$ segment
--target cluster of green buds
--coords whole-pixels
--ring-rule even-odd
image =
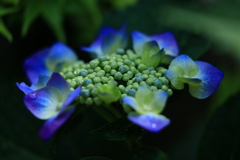
[[[110,55],[101,56],[87,63],[80,61],[73,63],[73,64],[63,68],[60,73],[68,82],[72,90],[81,85],[82,87],[82,92],[78,100],[81,104],[92,105],[98,105],[107,104],[111,102],[117,101],[126,96],[134,96],[140,85],[147,85],[152,91],[163,90],[167,91],[168,95],[171,96],[173,92],[170,86],[169,81],[165,75],[167,69],[163,67],[154,67],[145,65],[142,61],[142,58],[131,50],[123,51],[125,50],[117,50],[119,51]],[[110,92],[114,90],[113,97],[105,99],[101,93],[105,92],[111,94]],[[106,89],[110,87],[110,90]]]

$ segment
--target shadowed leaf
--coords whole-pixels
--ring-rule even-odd
[[[145,130],[128,121],[126,118],[120,118],[115,121],[108,124],[98,129],[92,131],[91,133],[96,135],[100,137],[108,140],[119,141],[133,141],[141,139],[145,133]]]

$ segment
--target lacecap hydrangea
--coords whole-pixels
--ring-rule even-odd
[[[94,59],[87,63],[81,60],[77,60],[76,55],[70,48],[61,43],[56,43],[51,47],[36,53],[25,61],[25,70],[32,84],[30,87],[23,82],[17,85],[25,94],[24,102],[27,107],[37,118],[44,119],[48,119],[39,133],[40,137],[46,140],[50,138],[69,118],[77,106],[104,106],[122,114],[117,115],[126,116],[131,122],[151,132],[158,132],[171,123],[169,119],[160,113],[164,110],[168,98],[172,96],[175,90],[179,90],[183,89],[185,83],[189,85],[190,94],[194,97],[200,99],[206,98],[213,94],[218,88],[223,77],[223,72],[208,63],[200,61],[194,61],[187,55],[179,54],[178,46],[174,36],[171,32],[166,32],[159,34],[149,36],[137,31],[132,32],[133,46],[133,50],[126,48],[127,44],[127,36],[124,26],[119,30],[105,28],[101,31],[97,39],[88,47],[81,47],[81,49],[91,54]],[[114,103],[118,103],[122,106],[121,110],[114,108]],[[38,115],[45,115],[49,115],[43,118]]]

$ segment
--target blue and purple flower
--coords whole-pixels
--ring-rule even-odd
[[[53,47],[43,49],[37,52],[26,60],[24,63],[24,68],[27,75],[30,81],[35,86],[38,82],[38,77],[39,75],[46,76],[50,77],[53,72],[64,63],[71,63],[76,61],[77,57],[74,51],[64,44],[59,42],[56,43],[51,46]]]
[[[187,83],[189,86],[189,91],[192,96],[199,99],[203,99],[208,97],[214,93],[218,88],[223,78],[223,72],[208,63],[200,61],[194,61],[188,56],[183,54],[177,57],[173,60],[169,66],[169,68],[166,72],[165,74],[170,81],[173,86],[177,89],[180,90],[184,88],[184,83]]]
[[[116,30],[111,28],[104,28],[101,30],[99,35],[97,39],[92,43],[90,47],[81,47],[82,50],[88,52],[92,53],[94,58],[97,57],[104,55],[113,53],[117,51],[119,49],[123,49],[126,47],[127,43],[127,36],[125,32],[125,26],[123,26],[120,30]]]
[[[44,88],[42,88],[35,91],[30,92],[24,96],[24,102],[29,111],[36,117],[43,120],[47,120],[39,132],[39,135],[42,139],[47,140],[66,122],[73,113],[75,109],[75,107],[71,105],[74,100],[80,95],[81,91],[81,87],[76,88],[73,92],[70,92],[70,88],[68,84],[64,78],[58,73],[54,72]]]
[[[123,103],[129,105],[133,110],[134,108],[135,112],[130,112],[128,115],[128,119],[135,124],[140,126],[145,129],[151,132],[158,132],[168,125],[171,121],[163,115],[158,114],[162,112],[166,104],[167,99],[169,94],[165,91],[161,90],[155,91],[151,91],[147,86],[143,85],[141,85],[137,91],[135,97],[127,96],[122,99]]]
[[[146,35],[140,32],[136,31],[134,31],[133,33],[132,31],[133,43],[133,47],[135,52],[140,55],[143,53],[144,48],[144,44],[148,42],[155,41],[156,41],[159,48],[160,49],[164,49],[166,56],[174,57],[178,56],[179,51],[177,43],[175,39],[175,38],[171,32],[165,32],[160,34],[149,36]]]

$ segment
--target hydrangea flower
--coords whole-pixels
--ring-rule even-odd
[[[26,60],[24,63],[24,69],[30,81],[35,86],[38,82],[38,75],[42,75],[50,77],[53,72],[62,64],[68,62],[66,63],[71,63],[77,61],[77,57],[74,51],[64,44],[59,42],[55,43],[51,47],[43,49],[37,52]]]
[[[115,52],[119,49],[122,49],[126,47],[127,41],[127,36],[125,32],[125,26],[123,26],[120,30],[116,30],[111,28],[103,28],[100,32],[97,39],[92,43],[90,47],[81,47],[82,50],[88,52],[92,53],[94,58],[97,57],[99,57],[106,54],[110,54]]]
[[[187,83],[189,86],[189,91],[192,96],[199,99],[203,99],[208,97],[215,92],[218,88],[222,79],[223,79],[223,72],[208,63],[200,61],[194,61],[188,56],[183,54],[177,57],[173,60],[169,66],[169,68],[165,73],[165,74],[170,81],[173,86],[177,89],[180,90],[184,88],[184,83]]]
[[[136,111],[128,114],[128,119],[135,124],[140,126],[145,129],[152,132],[158,132],[165,127],[170,123],[170,120],[164,116],[160,114],[163,110],[165,106],[167,98],[168,98],[168,93],[165,91],[161,90],[155,91],[151,91],[147,86],[143,85],[141,85],[137,91],[135,97],[127,96],[122,99],[123,103],[127,104],[128,105],[133,109]]]
[[[29,92],[24,98],[24,102],[29,111],[36,117],[40,119],[47,120],[39,132],[39,135],[42,139],[47,140],[65,123],[72,114],[74,112],[75,108],[74,106],[68,107],[76,98],[80,95],[81,89],[80,87],[76,88],[73,92],[70,92],[70,88],[68,84],[64,78],[58,73],[54,72],[44,88],[42,88],[35,91]]]
[[[159,49],[164,49],[166,53],[167,56],[175,57],[178,56],[179,51],[177,43],[172,33],[170,32],[165,32],[160,34],[149,36],[146,35],[140,32],[136,31],[134,31],[133,33],[132,31],[133,43],[133,47],[136,53],[140,55],[141,55],[144,49],[144,45],[146,42],[155,41],[157,42]]]

